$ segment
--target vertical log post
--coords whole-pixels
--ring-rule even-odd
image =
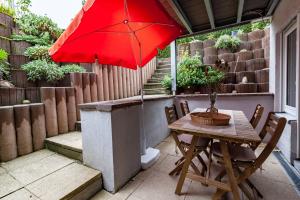
[[[114,88],[113,75],[113,71],[112,66],[108,66],[108,72],[109,88],[109,100],[113,100],[115,99],[114,92]]]
[[[91,101],[93,102],[97,102],[98,100],[98,96],[97,81],[97,77],[96,73],[90,73],[90,81],[91,97]]]
[[[119,82],[118,80],[119,87],[118,85],[119,91],[119,95],[120,99],[124,98],[123,85],[123,72],[121,67],[118,67],[118,78]]]
[[[90,103],[91,101],[91,96],[90,81],[90,73],[82,73],[82,77],[83,89],[83,97],[84,103]]]
[[[14,111],[12,106],[3,106],[5,107],[0,107],[0,150],[1,148],[0,155],[0,162],[5,162],[13,159],[17,157],[17,148],[16,135],[15,128],[14,115]]]
[[[114,98],[116,99],[120,99],[119,88],[119,82],[118,71],[118,67],[116,66],[112,66],[113,70],[113,74],[114,90]]]
[[[61,88],[63,87],[59,88],[55,88],[56,104],[57,115],[58,129],[58,133],[60,134],[67,133],[68,131],[68,117],[67,112],[66,97],[66,93],[65,88]]]
[[[76,117],[76,103],[75,94],[75,90],[76,89],[68,87],[70,88],[66,88],[66,99],[67,109],[68,123],[68,127],[69,131],[75,131]]]
[[[44,142],[46,138],[46,126],[44,110],[44,104],[42,103],[37,103],[33,104],[30,104],[31,125],[32,132],[33,150],[36,151],[40,150],[44,148]]]
[[[17,139],[17,145],[18,155],[20,156],[28,154],[33,152],[33,148],[31,130],[30,108],[29,105],[15,105],[14,108],[15,123]]]
[[[79,104],[83,104],[84,100],[83,102],[83,98],[82,81],[82,74],[80,73],[71,73],[71,86],[75,88],[76,102],[76,108],[77,120],[80,121],[80,111],[78,107]]]
[[[96,66],[94,67],[98,69],[96,70],[97,78],[97,86],[98,100],[100,101],[104,101],[104,97],[103,84],[103,76],[102,69],[103,71],[102,65],[100,65],[96,63],[94,65]]]
[[[50,88],[41,88],[41,99],[43,104],[44,102],[45,110],[46,128],[47,133],[47,137],[50,137],[58,135],[58,129],[57,118],[56,105],[55,92],[55,88],[48,87]]]
[[[127,81],[127,70],[124,68],[122,68],[122,76],[123,74],[122,78],[123,90],[123,94],[124,98],[127,98],[128,96]]]
[[[108,73],[108,69],[106,68],[109,68],[105,65],[103,65],[103,83],[104,95],[104,99],[105,101],[109,100],[110,95],[109,92],[110,94],[109,87]]]

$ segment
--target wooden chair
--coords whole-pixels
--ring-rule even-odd
[[[264,111],[264,107],[259,104],[256,107],[255,111],[250,121],[250,122],[254,129],[256,128],[262,116]]]
[[[277,116],[272,112],[270,112],[262,130],[259,134],[261,138],[265,138],[269,133],[270,139],[258,157],[257,158],[254,151],[252,147],[237,146],[233,146],[231,150],[231,157],[233,166],[235,170],[238,175],[238,182],[239,186],[249,199],[253,199],[252,196],[245,186],[245,183],[254,191],[258,194],[259,197],[263,198],[263,195],[259,191],[249,179],[250,176],[262,165],[272,152],[276,146],[281,136],[283,131],[286,124],[286,118],[281,118]],[[220,180],[225,175],[225,171],[221,171],[221,173],[215,179]],[[219,149],[217,149],[213,144],[212,149],[213,153],[218,153]],[[225,193],[222,191],[218,191],[218,196]],[[256,148],[261,143],[256,144]],[[222,155],[218,157],[222,157]]]
[[[171,134],[175,141],[176,145],[182,154],[183,156],[175,163],[176,167],[168,174],[171,175],[179,175],[182,169],[185,160],[185,156],[188,150],[190,143],[191,145],[192,136],[187,134],[178,134],[175,132],[171,132]],[[202,166],[202,171],[200,172],[199,170],[193,162],[191,163],[191,167],[192,167],[196,174],[203,175],[204,175],[207,169],[207,167],[204,161],[200,155],[201,152],[206,151],[206,149],[210,141],[210,140],[199,139],[197,143],[197,147],[195,152],[194,153],[194,157],[197,157],[200,162]],[[168,124],[170,124],[178,120],[178,117],[175,105],[174,105],[170,107],[165,107],[165,112]]]
[[[182,101],[184,102],[180,102],[180,106],[183,116],[184,116],[190,113],[190,111],[189,106],[187,101]]]

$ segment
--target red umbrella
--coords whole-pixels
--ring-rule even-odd
[[[97,59],[99,63],[126,67],[137,70],[137,66],[143,66],[153,58],[158,53],[157,48],[162,49],[181,34],[181,28],[166,12],[160,3],[156,0],[149,0],[145,1],[139,0],[88,0],[81,10],[74,19],[67,29],[50,49],[50,54],[53,60],[57,62],[80,62],[93,63]]]
[[[76,16],[72,22],[66,30],[51,48],[49,52],[53,60],[57,62],[83,62],[92,63],[98,60],[99,63],[104,64],[120,66],[135,69],[139,66],[142,67],[152,59],[158,52],[157,48],[163,49],[172,41],[176,39],[182,33],[181,28],[166,12],[160,3],[156,0],[88,0],[82,9]],[[146,166],[158,157],[159,151],[148,148],[144,156],[142,156],[142,165]],[[144,152],[147,145],[142,144]],[[143,138],[145,143],[145,136],[143,131]],[[140,93],[143,101],[143,92]]]

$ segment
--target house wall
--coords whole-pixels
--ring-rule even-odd
[[[270,30],[270,92],[274,93],[274,110],[279,112],[283,111],[282,104],[283,89],[282,86],[283,79],[282,76],[283,62],[283,58],[282,53],[284,52],[284,48],[282,43],[283,39],[282,35],[284,31],[289,25],[293,20],[297,19],[297,32],[298,36],[297,47],[297,51],[298,56],[297,61],[297,79],[298,91],[300,87],[299,82],[299,77],[300,50],[299,52],[300,46],[300,0],[285,0],[280,2],[273,15]],[[296,123],[299,124],[299,107],[299,91],[296,92],[297,100],[297,111],[295,117],[287,114],[281,114],[287,118],[289,122],[279,142],[278,146],[279,148],[291,163],[293,163],[293,158],[299,158],[300,154],[300,143],[299,126],[296,126],[294,122],[292,123],[290,122],[295,120]],[[293,126],[290,124],[294,124]]]

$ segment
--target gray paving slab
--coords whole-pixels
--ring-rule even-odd
[[[10,175],[6,173],[4,173],[0,175],[0,198],[9,194],[21,188],[22,188],[22,184],[18,181],[15,179]]]

